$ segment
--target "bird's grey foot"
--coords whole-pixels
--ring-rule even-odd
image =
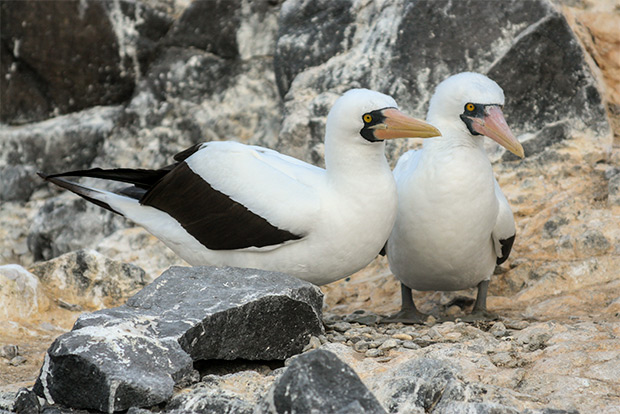
[[[474,309],[471,313],[465,316],[458,318],[465,322],[478,322],[491,321],[495,321],[500,319],[499,315],[489,311],[485,309]]]
[[[389,316],[382,319],[382,323],[393,323],[416,324],[424,324],[429,316],[421,312],[416,309],[402,309],[395,314]]]
[[[401,283],[401,296],[402,306],[400,311],[383,319],[381,323],[399,323],[397,322],[408,324],[424,324],[426,321],[429,315],[420,312],[416,307],[412,297],[412,292],[410,288]]]
[[[469,315],[459,318],[463,321],[468,322],[494,321],[499,319],[499,315],[488,311],[486,305],[487,294],[489,282],[488,280],[479,283],[477,297],[472,311]]]

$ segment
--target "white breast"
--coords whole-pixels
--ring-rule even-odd
[[[476,147],[456,147],[452,150],[434,151],[428,148],[413,155],[395,170],[399,199],[397,219],[388,244],[388,257],[392,271],[405,285],[418,290],[458,290],[474,286],[491,276],[496,259],[491,236],[498,212],[498,202],[494,192],[493,173],[486,155]]]

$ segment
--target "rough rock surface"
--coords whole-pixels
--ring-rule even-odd
[[[307,413],[311,412],[338,413],[349,413],[358,412],[382,414],[386,412],[374,396],[361,381],[355,372],[332,353],[324,350],[315,350],[293,359],[284,372],[274,383],[263,403],[261,411],[267,413]]]
[[[47,173],[73,169],[81,169],[89,167],[106,139],[109,139],[112,130],[119,117],[121,109],[115,106],[88,109],[77,114],[70,114],[18,127],[0,126],[0,172],[3,178],[0,182],[0,201],[27,201],[35,189],[43,187],[43,182],[34,174],[39,170]]]
[[[280,20],[281,37],[276,50],[276,73],[291,73],[296,75],[293,81],[277,84],[284,90],[287,115],[277,145],[300,158],[315,153],[323,138],[324,112],[341,92],[355,84],[390,93],[404,109],[420,116],[424,113],[435,86],[444,79],[457,72],[468,70],[487,74],[504,88],[507,98],[505,113],[509,123],[517,134],[533,133],[551,123],[566,121],[579,130],[592,129],[604,145],[609,145],[609,126],[596,78],[586,61],[583,49],[563,17],[550,3],[543,1],[521,2],[516,0],[503,2],[501,7],[489,8],[486,1],[451,2],[447,0],[411,2],[326,2],[323,8],[301,0],[287,3]],[[338,49],[331,55],[324,45],[323,32],[329,33]],[[294,17],[305,13],[312,24],[298,29]],[[390,155],[402,152],[407,143],[403,141],[388,146]],[[337,25],[334,19],[324,18],[341,9],[345,10]],[[504,153],[503,149],[489,143],[491,155]]]
[[[322,294],[315,286],[283,274],[247,269],[202,267],[187,268],[173,267],[127,301],[125,305],[80,316],[71,331],[59,337],[49,349],[34,390],[48,401],[72,407],[109,411],[125,410],[133,406],[149,407],[171,399],[174,387],[191,381],[194,374],[192,361],[245,359],[250,360],[284,359],[300,352],[312,336],[323,333],[321,314]]]
[[[126,222],[122,217],[76,197],[64,194],[60,196],[48,199],[33,217],[28,230],[27,245],[35,260],[48,260],[58,256],[98,242],[124,226]]]
[[[151,8],[147,3],[126,1],[108,2],[88,0],[79,2],[2,2],[2,73],[8,75],[1,78],[1,100],[13,105],[2,105],[0,121],[8,123],[23,123],[44,119],[52,115],[67,113],[94,106],[123,102],[131,96],[142,65],[148,61],[159,39],[165,34],[172,21],[171,17],[162,11]]]
[[[144,270],[137,266],[132,264],[112,260],[93,250],[80,250],[68,253],[48,261],[38,263],[31,267],[30,271],[38,277],[40,281],[45,287],[49,297],[54,297],[61,306],[83,310],[95,310],[122,304],[126,298],[146,285],[146,276]]]
[[[1,31],[0,86],[2,109],[0,128],[0,264],[19,264],[23,275],[37,261],[73,250],[93,248],[113,259],[133,263],[145,269],[149,281],[179,259],[153,237],[95,208],[87,214],[72,195],[61,196],[32,173],[85,167],[149,167],[169,164],[172,154],[200,140],[231,139],[270,147],[321,165],[325,115],[340,92],[358,85],[392,93],[405,111],[423,117],[433,87],[447,75],[466,69],[489,73],[506,90],[508,122],[524,144],[527,158],[520,162],[488,142],[498,180],[515,212],[518,236],[511,256],[491,281],[488,306],[502,316],[502,326],[442,324],[412,328],[373,326],[380,316],[398,310],[399,288],[382,258],[350,278],[325,287],[325,309],[341,316],[327,317],[328,334],[311,338],[308,348],[327,346],[356,371],[387,411],[403,406],[422,413],[424,404],[391,396],[393,392],[372,382],[388,372],[410,372],[416,358],[425,358],[440,367],[450,365],[454,386],[465,391],[464,399],[450,400],[452,412],[545,412],[616,413],[619,405],[618,358],[620,223],[620,60],[618,56],[620,18],[616,0],[571,0],[502,2],[502,7],[484,8],[485,1],[320,1],[212,2],[223,19],[207,27],[199,22],[213,20],[205,3],[188,0],[152,0],[101,2],[87,0],[65,5],[33,5],[66,9],[71,22],[40,23],[45,14],[29,17],[25,27]],[[36,309],[13,289],[9,300],[30,316],[0,321],[0,410],[14,410],[18,389],[32,386],[52,340],[72,328],[79,311],[61,307],[54,296]],[[215,400],[221,410],[254,407],[284,369],[271,366],[259,371],[227,362],[225,374],[211,366],[201,382],[175,395],[165,409],[182,411],[198,400],[195,411]],[[414,293],[417,304],[437,317],[457,317],[469,311],[475,291]],[[46,38],[40,27],[79,30],[94,11],[100,14],[90,34],[112,40],[86,55],[78,35],[58,31]],[[42,226],[31,226],[36,217],[60,220],[43,206],[50,200],[69,217],[46,240],[36,237]],[[1,27],[14,26],[15,9],[28,15],[27,2],[2,2]],[[111,64],[89,91],[89,58],[105,59]],[[418,144],[404,141],[388,146],[388,160],[393,164],[401,152]],[[73,86],[61,90],[50,80],[61,70]],[[32,59],[68,53],[73,58],[48,61],[43,68]],[[439,376],[414,385],[442,390]],[[60,37],[77,41],[49,43]],[[614,137],[608,134],[607,120],[611,121]],[[121,72],[118,85],[108,82]],[[14,277],[3,287],[16,286]],[[49,84],[51,95],[41,94]]]

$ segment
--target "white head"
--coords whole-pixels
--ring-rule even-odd
[[[523,149],[506,124],[502,111],[504,103],[504,93],[497,83],[482,74],[469,72],[464,72],[450,77],[439,84],[430,102],[427,117],[427,121],[437,126],[445,132],[449,130],[462,136],[469,136],[484,135],[494,140],[516,155],[523,157]]]
[[[440,135],[437,129],[423,121],[412,118],[400,112],[394,99],[390,96],[374,91],[366,89],[352,89],[343,94],[334,104],[327,117],[326,134],[326,141],[336,139],[340,141],[347,140],[352,143],[356,142],[365,145],[376,145],[387,139],[410,137],[418,137],[422,138]]]

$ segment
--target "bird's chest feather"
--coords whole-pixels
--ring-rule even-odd
[[[409,205],[413,212],[412,219],[416,221],[413,225],[420,227],[422,231],[432,230],[435,234],[443,234],[447,241],[469,237],[478,238],[490,236],[498,209],[498,204],[494,189],[492,168],[486,156],[478,151],[457,151],[453,153],[434,155],[424,158],[408,184],[407,196],[401,201]]]
[[[339,189],[335,189],[330,196],[326,198],[323,209],[329,212],[330,219],[326,221],[324,231],[332,235],[331,238],[339,240],[348,239],[346,243],[353,252],[368,249],[373,251],[382,247],[390,232],[396,216],[397,199],[396,186],[389,170],[381,177],[371,177]]]

